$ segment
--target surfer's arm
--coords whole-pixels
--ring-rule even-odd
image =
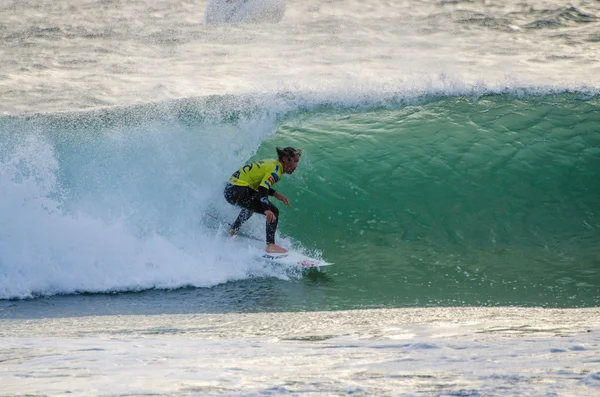
[[[268,189],[263,186],[258,186],[258,190],[260,201],[264,211],[270,210],[270,202],[268,198],[269,193],[269,189]]]
[[[279,193],[275,192],[275,193],[273,196],[277,199],[281,201],[286,205],[288,206],[290,205],[289,200],[287,197]]]
[[[266,191],[266,195],[273,196],[277,193],[276,192],[273,188],[272,186],[276,184],[279,179],[278,175],[274,172],[271,172],[267,171],[258,187],[259,194],[260,192],[263,187]],[[262,199],[262,194],[261,197]]]
[[[271,208],[271,204],[269,200],[268,201],[268,196],[269,190],[263,186],[259,186],[258,191],[260,199],[261,204],[263,208],[265,216],[266,216],[267,222],[273,222],[277,219],[276,218],[275,214],[272,212]]]
[[[273,186],[277,183],[279,179],[279,175],[276,173],[274,168],[267,168],[264,175],[262,180],[258,187],[258,191],[261,203],[265,212],[270,210],[270,203],[268,199],[268,195],[275,196],[277,199],[279,195],[273,188]]]

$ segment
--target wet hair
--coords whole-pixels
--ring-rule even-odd
[[[300,149],[295,149],[291,147],[286,147],[282,149],[278,147],[276,148],[278,155],[279,159],[281,159],[284,157],[292,158],[298,156],[302,155],[302,150]]]

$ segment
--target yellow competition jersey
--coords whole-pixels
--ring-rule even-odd
[[[244,166],[234,173],[231,177],[228,183],[239,186],[247,186],[257,191],[260,186],[270,189],[278,182],[283,172],[283,165],[279,160],[271,159],[265,159]]]

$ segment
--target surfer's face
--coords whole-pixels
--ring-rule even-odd
[[[300,157],[299,155],[297,156],[289,157],[285,157],[283,160],[284,172],[288,174],[292,174],[294,172],[298,165],[299,159],[300,161]]]

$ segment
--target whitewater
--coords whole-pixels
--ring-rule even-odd
[[[0,7],[0,395],[91,396],[144,395],[184,396],[261,395],[416,395],[439,396],[529,395],[594,396],[600,392],[600,251],[600,47],[600,9],[595,1],[562,2],[406,1],[202,1],[41,1],[6,1]],[[335,263],[331,267],[309,271],[270,265],[257,260],[249,249],[224,236],[226,226],[238,213],[221,195],[228,177],[246,162],[275,156],[276,145],[303,148],[299,169],[279,182],[277,189],[291,199],[291,208],[281,206],[277,243]],[[264,218],[255,214],[242,232],[264,239]]]

